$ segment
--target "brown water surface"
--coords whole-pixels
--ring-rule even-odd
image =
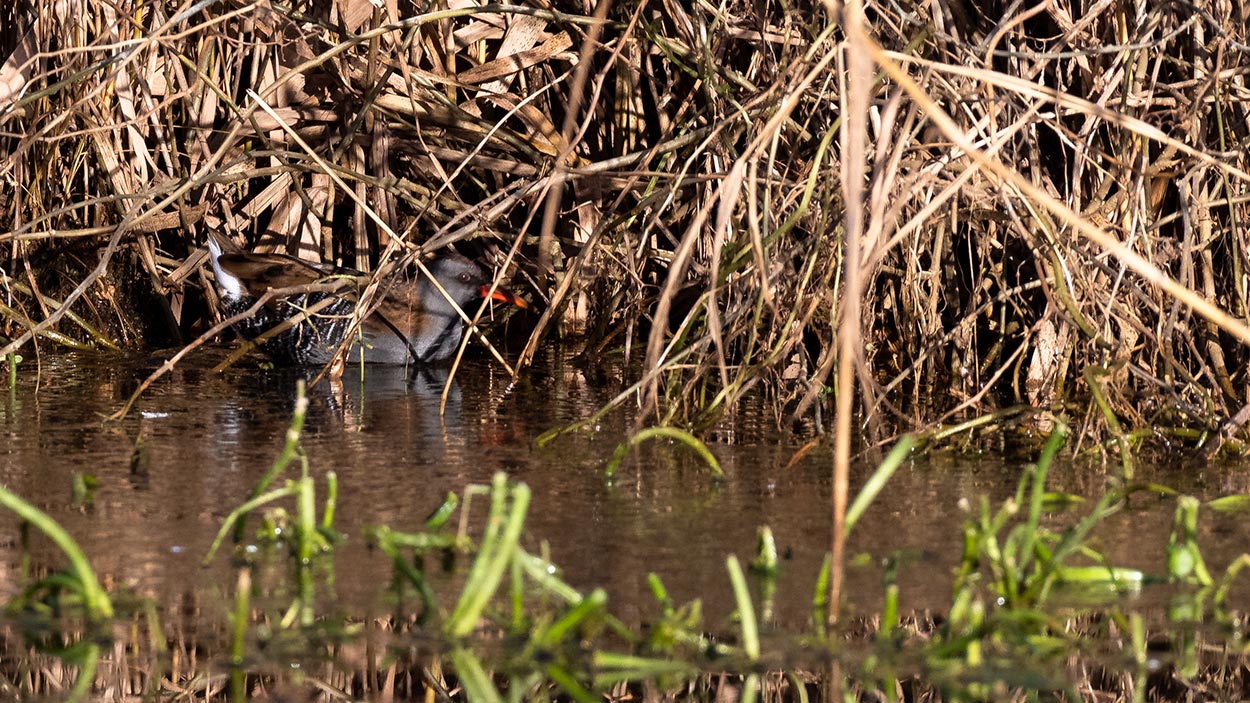
[[[731,553],[750,561],[760,525],[771,526],[783,556],[774,624],[801,629],[807,620],[815,577],[829,538],[831,454],[821,447],[786,469],[802,438],[776,433],[774,418],[750,406],[720,424],[709,442],[729,478],[717,485],[689,449],[651,441],[633,453],[613,482],[604,479],[604,466],[632,426],[628,411],[613,412],[591,431],[566,434],[540,449],[534,439],[543,432],[588,417],[622,390],[626,373],[611,364],[591,371],[554,352],[513,386],[496,365],[475,359],[458,371],[439,415],[445,372],[410,375],[399,369],[372,368],[314,388],[302,443],[314,477],[337,471],[340,489],[337,526],[349,539],[335,555],[334,603],[346,613],[373,613],[389,580],[390,564],[364,544],[363,528],[384,523],[398,530],[414,530],[447,495],[504,471],[535,490],[525,535],[532,550],[545,541],[568,582],[581,589],[606,588],[611,612],[635,627],[657,611],[646,582],[648,572],[660,574],[676,602],[702,598],[712,623],[723,623],[732,608],[724,558]],[[0,398],[0,481],[56,518],[74,535],[109,585],[129,587],[170,611],[188,598],[219,591],[228,573],[222,557],[215,569],[198,566],[214,534],[279,453],[289,423],[298,373],[246,367],[213,374],[208,361],[184,363],[149,390],[122,422],[105,421],[152,370],[151,361],[123,356],[46,356],[23,363],[16,392]],[[1014,494],[1023,463],[993,457],[929,455],[903,466],[860,524],[851,541],[851,553],[863,556],[848,577],[849,604],[859,613],[879,611],[882,594],[879,565],[884,556],[900,555],[903,609],[948,608],[952,568],[961,552],[960,502],[1001,501]],[[1174,502],[1141,495],[1099,529],[1095,543],[1118,564],[1161,574]],[[1247,490],[1242,466],[1197,465],[1140,469],[1144,477],[1208,498]],[[1202,522],[1202,547],[1216,569],[1250,546],[1248,522],[1205,513]],[[1096,497],[1106,480],[1100,466],[1068,460],[1053,468],[1050,488]],[[16,586],[17,520],[0,514],[0,592],[10,595]],[[75,507],[70,488],[75,472],[93,474],[101,485],[90,507]],[[854,467],[856,489],[873,468],[865,459]],[[61,565],[51,546],[36,544],[36,556]],[[1052,518],[1057,525],[1076,520],[1070,515]]]

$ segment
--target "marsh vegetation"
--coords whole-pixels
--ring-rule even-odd
[[[15,1],[0,11],[0,340],[9,393],[3,421],[13,437],[23,430],[19,383],[61,352],[174,348],[147,377],[113,393],[112,423],[122,422],[174,369],[229,335],[205,261],[210,232],[254,252],[278,252],[358,271],[365,291],[448,247],[473,258],[533,304],[533,313],[480,314],[472,346],[497,345],[496,372],[523,383],[555,344],[578,348],[578,371],[611,387],[594,410],[526,434],[541,444],[599,430],[604,417],[628,415],[631,430],[602,452],[607,483],[641,445],[676,441],[700,458],[690,484],[725,480],[708,441],[748,408],[802,443],[790,466],[833,436],[830,526],[818,541],[830,564],[812,583],[811,624],[774,649],[761,642],[754,617],[774,571],[763,535],[756,576],[747,576],[745,554],[724,562],[736,613],[731,627],[703,622],[699,606],[671,602],[660,578],[652,584],[658,613],[648,633],[621,626],[599,592],[574,590],[522,544],[530,488],[514,478],[453,492],[491,503],[487,518],[377,528],[370,536],[392,559],[396,609],[381,619],[333,618],[317,605],[319,555],[336,550],[334,482],[300,450],[300,408],[281,459],[251,497],[224,508],[234,522],[267,507],[267,566],[258,567],[242,528],[221,543],[246,559],[231,571],[229,611],[199,635],[169,636],[148,600],[119,613],[70,535],[15,492],[3,496],[28,535],[55,543],[57,567],[19,571],[7,621],[4,679],[25,695],[202,698],[299,695],[429,699],[806,697],[839,690],[882,699],[1199,698],[1209,691],[1244,698],[1244,617],[1230,603],[1246,558],[1207,567],[1198,527],[1212,509],[1241,509],[1237,489],[1204,503],[1139,476],[1144,449],[1197,453],[1204,461],[1243,454],[1250,341],[1246,66],[1250,16],[1220,3],[870,3],[641,1],[521,4],[231,0]],[[1007,448],[1032,460],[1012,497],[968,496],[951,599],[937,615],[900,612],[892,579],[883,578],[880,616],[841,620],[849,534],[907,456]],[[1162,577],[1178,590],[1166,618],[1154,623],[1119,600],[1152,576],[1113,562],[1090,535],[1142,494],[1175,503]],[[1071,514],[1046,483],[1056,457],[1089,463],[1098,488]],[[439,596],[421,574],[431,561],[461,563],[460,580]],[[308,677],[308,658],[335,660],[363,645],[347,674]],[[1091,581],[1099,608],[1068,608],[1056,594]],[[132,472],[145,471],[142,424],[133,437]],[[322,379],[342,407],[341,365]],[[76,474],[74,487],[89,503],[93,480]],[[870,473],[851,490],[852,456]],[[444,377],[437,425],[453,391]]]

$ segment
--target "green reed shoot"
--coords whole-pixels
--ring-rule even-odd
[[[758,661],[761,653],[759,634],[755,611],[742,568],[735,556],[731,555],[727,559],[726,563],[737,608],[737,614],[739,619],[743,649],[750,663]],[[745,679],[739,700],[743,703],[749,703],[755,701],[760,689],[759,675],[751,672]]]
[[[760,645],[758,628],[755,616],[755,611],[742,568],[736,556],[731,555],[725,560],[730,579],[740,624],[743,648],[749,659],[754,661],[760,657]]]
[[[1085,540],[1091,530],[1102,520],[1116,510],[1123,497],[1122,491],[1109,490],[1090,513],[1060,535],[1041,528],[1040,522],[1046,503],[1045,479],[1050,466],[1065,440],[1067,427],[1058,421],[1036,464],[1022,477],[1015,498],[992,512],[987,499],[982,498],[978,518],[964,523],[965,541],[963,562],[956,580],[956,593],[960,592],[976,579],[981,565],[988,567],[992,586],[1009,608],[1034,606],[1044,601],[1056,583],[1109,584],[1116,588],[1133,587],[1142,581],[1140,571],[1112,567],[1086,545]],[[1085,554],[1100,562],[1098,566],[1070,566],[1066,561],[1075,554]],[[1021,523],[1017,518],[1021,505],[1028,506]]]
[[[235,594],[235,605],[231,618],[230,678],[233,701],[246,701],[245,672],[244,668],[246,635],[249,622],[251,587],[251,570],[247,566],[238,570]]]
[[[431,551],[467,552],[472,545],[463,530],[458,533],[447,533],[443,531],[460,504],[460,497],[453,492],[433,511],[420,532],[412,533],[399,532],[385,525],[372,528],[368,531],[368,538],[391,559],[397,585],[407,584],[415,588],[424,609],[418,619],[423,622],[437,605],[437,598],[419,566],[423,557]],[[405,551],[411,549],[411,557]]]
[[[333,522],[337,499],[337,476],[333,471],[327,474],[328,494],[321,519],[317,518],[315,482],[309,474],[307,457],[303,454],[299,440],[308,405],[304,384],[301,380],[297,385],[295,407],[283,450],[277,460],[253,488],[248,500],[233,510],[224,520],[203,561],[205,565],[210,564],[224,540],[233,531],[235,541],[243,541],[246,517],[255,509],[289,499],[294,501],[294,514],[291,529],[282,531],[280,539],[289,540],[294,556],[293,564],[295,578],[296,596],[287,612],[279,621],[281,627],[288,628],[294,625],[308,627],[314,624],[316,616],[314,607],[316,584],[313,572],[315,554],[328,549],[333,538]],[[297,479],[287,481],[282,487],[266,491],[269,486],[294,460],[300,462],[301,472]],[[237,646],[246,620],[240,620],[236,613],[235,632]],[[246,594],[236,594],[236,599],[246,598]]]
[[[1226,606],[1228,593],[1240,572],[1250,566],[1250,554],[1243,553],[1227,568],[1214,597],[1214,604],[1217,608],[1217,614],[1224,622],[1232,619],[1224,610]]]
[[[1138,613],[1130,613],[1129,618],[1129,625],[1131,649],[1134,664],[1133,679],[1133,703],[1144,703],[1149,667],[1146,630],[1142,616]]]
[[[605,469],[605,474],[609,479],[614,477],[621,463],[628,454],[630,450],[645,441],[658,438],[666,438],[677,441],[689,447],[700,457],[717,480],[725,480],[725,474],[715,457],[704,443],[689,433],[673,427],[652,427],[640,431],[618,446]]]
[[[1037,546],[1038,528],[1043,510],[1045,495],[1045,482],[1048,471],[1057,453],[1066,440],[1068,428],[1062,421],[1057,421],[1054,429],[1048,439],[1028,481],[1022,481],[1018,488],[1016,502],[1020,503],[1026,484],[1030,485],[1031,491],[1029,497],[1028,511],[1018,550],[1019,566],[1022,573],[1027,568]]]
[[[879,639],[888,640],[893,636],[899,617],[899,598],[900,594],[898,582],[898,560],[894,556],[887,560],[882,576],[882,580],[885,592],[885,597],[880,620],[881,624],[878,635]]]
[[[425,527],[428,530],[438,529],[445,525],[450,518],[454,513],[459,504],[459,496],[453,492],[449,492],[443,503],[436,509],[431,514],[427,519]]]
[[[1207,569],[1197,542],[1197,521],[1200,502],[1192,496],[1182,496],[1178,499],[1167,549],[1169,579],[1173,581],[1195,584],[1205,587],[1213,585],[1213,580]]]
[[[112,604],[108,595],[100,586],[95,573],[81,549],[69,534],[52,518],[5,488],[0,487],[0,504],[16,514],[23,520],[47,536],[57,546],[70,562],[71,583],[77,595],[81,597],[87,617],[93,621],[101,621],[113,617],[114,613]]]
[[[73,472],[71,485],[72,501],[75,506],[80,508],[90,506],[94,499],[96,491],[99,486],[99,481],[94,475],[82,472]]]
[[[1116,443],[1121,462],[1121,479],[1126,482],[1133,479],[1135,472],[1132,455],[1133,451],[1128,435],[1123,429],[1115,412],[1108,401],[1101,380],[1109,375],[1106,369],[1100,366],[1089,366],[1084,370],[1083,375],[1091,394],[1110,430]]]
[[[315,488],[312,479],[306,476],[296,482],[297,489],[296,536],[297,550],[296,569],[299,609],[299,625],[308,626],[313,624],[315,615],[313,607],[315,587],[311,568],[314,551],[324,543],[316,528]]]
[[[670,597],[661,579],[653,572],[647,576],[649,587],[660,608],[660,617],[652,623],[645,644],[645,649],[651,653],[665,655],[670,657],[681,647],[700,652],[719,649],[703,635],[702,602],[697,599],[681,606],[676,606]]]
[[[448,654],[459,680],[465,691],[467,700],[482,703],[503,703],[503,697],[495,686],[486,672],[477,656],[471,651],[463,647],[457,647]]]
[[[299,442],[308,406],[304,381],[297,382],[295,405],[282,452],[269,469],[253,488],[247,500],[228,515],[203,560],[204,565],[210,563],[227,535],[233,530],[235,542],[243,542],[246,518],[255,509],[286,498],[294,498],[296,506],[294,536],[300,577],[301,602],[311,603],[311,599],[306,599],[312,586],[309,575],[304,569],[315,552],[326,548],[333,537],[333,523],[338,494],[337,475],[333,472],[327,473],[327,497],[320,522],[316,516],[315,484],[309,475],[308,461]],[[274,481],[293,462],[298,462],[301,468],[300,477],[276,489],[266,491]],[[308,612],[299,616],[302,622],[312,617]]]
[[[479,553],[470,570],[462,594],[445,626],[446,635],[456,639],[463,638],[473,631],[487,604],[494,595],[506,568],[516,553],[521,531],[531,497],[531,490],[525,484],[515,484],[509,487],[506,474],[499,472],[492,479],[490,513],[486,530],[479,548]]]
[[[845,534],[849,536],[854,526],[874,499],[885,487],[892,476],[910,453],[916,442],[915,437],[911,435],[904,435],[870,477],[848,509],[845,517],[844,526]]]
[[[334,530],[333,526],[337,503],[338,490],[337,473],[332,471],[326,473],[326,484],[327,496],[324,505],[320,530],[325,533],[330,533]]]
[[[677,658],[658,658],[619,653],[601,650],[595,650],[592,655],[592,664],[594,671],[594,683],[597,688],[605,689],[620,683],[650,679],[656,680],[662,690],[668,687],[663,684],[666,679],[674,681],[691,679],[698,674],[698,668],[689,663]]]
[[[550,625],[541,634],[539,645],[550,648],[554,647],[560,642],[575,628],[579,626],[592,615],[601,613],[606,606],[607,600],[607,593],[602,589],[597,588],[573,608]]]
[[[301,468],[301,476],[306,477],[308,473],[308,462],[299,442],[308,407],[308,400],[306,394],[305,382],[301,379],[296,383],[296,398],[292,418],[286,433],[283,450],[275,461],[254,487],[249,497],[249,503],[265,492],[273,481],[284,472],[287,466],[293,462],[298,461]],[[245,522],[248,510],[239,516],[234,538],[237,543],[244,540]]]
[[[548,560],[519,549],[515,559],[518,570],[533,583],[541,586],[543,592],[554,595],[564,602],[576,605],[580,603],[583,597],[579,592],[557,576],[555,566]]]
[[[300,489],[294,482],[282,487],[255,497],[238,506],[227,516],[217,534],[202,562],[206,566],[211,563],[217,551],[233,528],[241,524],[242,520],[255,509],[286,498],[296,497]]]
[[[769,526],[765,525],[757,528],[757,545],[756,556],[751,563],[751,569],[756,573],[775,576],[779,572],[778,561],[778,553],[775,538]]]
[[[827,628],[829,608],[829,584],[831,576],[831,554],[826,552],[814,586],[811,615],[811,624],[818,638],[823,640],[828,636]]]
[[[760,589],[760,613],[762,620],[767,621],[772,620],[779,571],[776,541],[770,527],[766,525],[757,528],[757,544],[756,555],[750,564],[750,571],[759,577]]]
[[[5,357],[8,374],[10,399],[11,403],[15,399],[17,376],[17,365],[22,361],[22,357],[15,352],[11,352]]]
[[[110,597],[101,587],[95,573],[81,549],[69,534],[52,518],[5,488],[0,487],[0,504],[17,514],[23,521],[46,535],[57,546],[70,562],[69,578],[53,576],[39,583],[49,583],[68,584],[73,592],[82,602],[86,616],[91,623],[99,624],[114,617],[114,610]],[[100,645],[92,639],[85,639],[72,649],[66,660],[79,666],[77,677],[65,700],[71,703],[82,699],[87,695],[94,680],[100,654]],[[30,593],[34,587],[28,587],[25,592]]]

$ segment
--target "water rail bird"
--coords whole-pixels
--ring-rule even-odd
[[[208,239],[210,259],[224,315],[233,317],[249,311],[268,291],[288,291],[289,295],[274,295],[253,314],[234,323],[235,330],[245,339],[254,340],[294,318],[295,325],[260,340],[260,348],[278,364],[288,366],[325,365],[341,347],[350,330],[354,310],[368,276],[354,270],[319,264],[280,254],[252,254],[226,250],[234,245],[214,233]],[[447,253],[424,264],[448,295],[444,296],[423,273],[413,278],[398,274],[381,281],[372,311],[362,320],[345,360],[350,363],[363,357],[365,363],[400,365],[436,363],[453,355],[460,343],[465,323],[455,306],[471,314],[473,302],[486,297],[523,308],[529,304],[502,287],[491,288],[492,281],[475,262],[459,254]]]

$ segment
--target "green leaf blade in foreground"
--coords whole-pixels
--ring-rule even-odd
[[[495,593],[505,570],[516,554],[522,528],[531,498],[531,490],[524,484],[515,484],[508,488],[506,475],[498,473],[492,482],[492,522],[506,521],[504,528],[497,538],[491,539],[493,533],[490,529],[480,546],[480,550],[461,597],[447,623],[446,632],[452,638],[459,639],[467,636],[473,631],[486,606]],[[509,493],[512,500],[510,506],[505,507],[503,499]]]
[[[844,534],[849,536],[855,524],[878,494],[883,490],[889,480],[909,454],[915,443],[915,436],[905,434],[895,446],[858,494],[846,514],[844,525]]]
[[[111,601],[107,594],[101,587],[86,557],[74,540],[56,521],[15,494],[0,486],[0,503],[49,537],[70,561],[71,569],[80,587],[89,618],[96,621],[111,618],[114,613]]]

